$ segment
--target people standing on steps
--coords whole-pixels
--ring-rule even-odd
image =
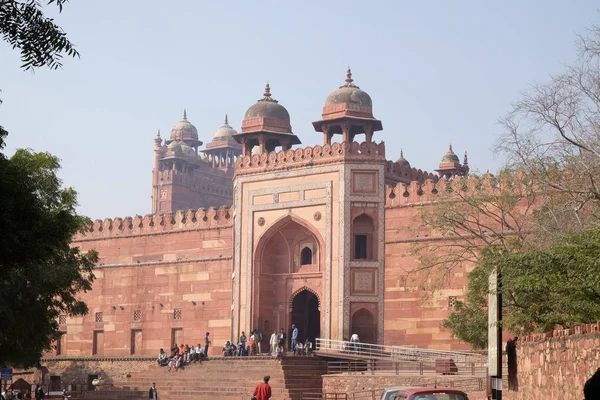
[[[278,338],[278,334],[275,332],[273,332],[271,336],[269,344],[270,344],[270,350],[273,357],[276,357],[277,355]]]
[[[298,332],[297,326],[296,328],[295,324],[292,324],[292,330],[291,345],[290,350],[294,352],[297,346]]]
[[[260,328],[256,329],[255,340],[257,344],[258,354],[260,354],[262,353],[261,346],[262,338],[263,340],[262,334],[260,330]]]
[[[278,336],[278,353],[283,353],[285,350],[284,345],[285,347],[286,336],[283,328],[282,327]]]
[[[243,350],[245,350],[245,346],[246,344],[247,338],[244,331],[242,331],[242,332],[239,339],[239,343],[238,356],[242,356],[243,354]]]
[[[271,396],[271,388],[268,383],[270,379],[270,375],[269,377],[268,375],[263,378],[263,382],[259,383],[256,387],[253,393],[253,395],[256,399],[257,400],[268,400]]]
[[[157,384],[153,383],[149,391],[149,400],[158,400],[158,396],[157,392],[156,385]]]
[[[207,358],[208,356],[209,345],[211,344],[211,342],[209,338],[210,333],[208,332],[206,332],[205,341],[205,345],[204,354]]]

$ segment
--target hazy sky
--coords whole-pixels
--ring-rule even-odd
[[[346,66],[351,65],[356,84],[372,96],[375,117],[383,121],[384,130],[374,137],[386,142],[387,159],[397,160],[401,149],[414,167],[434,171],[451,142],[460,158],[467,149],[472,169],[496,171],[502,162],[490,149],[501,128],[495,123],[534,81],[543,81],[573,59],[575,34],[599,20],[598,3],[590,0],[554,1],[545,0],[509,1],[284,1],[72,0],[56,18],[81,53],[81,59],[65,61],[62,71],[38,70],[33,74],[20,70],[19,54],[0,42],[0,122],[9,132],[7,154],[22,146],[47,151],[61,157],[63,182],[78,189],[81,212],[95,219],[149,213],[154,138],[159,128],[165,138],[187,107],[188,119],[198,128],[200,139],[207,143],[228,112],[230,124],[239,130],[245,110],[262,97],[265,81],[270,81],[273,95],[290,112],[293,129],[305,145],[322,144],[322,134],[313,131],[311,122],[319,119],[326,96],[344,82]]]

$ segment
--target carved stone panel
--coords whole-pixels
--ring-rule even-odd
[[[352,171],[352,194],[376,194],[378,187],[378,171],[365,171],[362,170],[358,171]]]

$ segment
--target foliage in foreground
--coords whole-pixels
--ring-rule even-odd
[[[470,343],[477,349],[487,346],[487,315],[488,277],[497,267],[502,272],[503,326],[511,332],[520,335],[535,332],[545,332],[560,326],[567,328],[581,323],[594,323],[600,320],[600,228],[581,233],[571,235],[547,249],[542,250],[536,249],[523,250],[517,253],[500,251],[496,246],[485,250],[478,266],[470,273],[466,303],[458,302],[454,311],[444,323],[445,327],[450,328],[457,339]]]
[[[53,342],[60,338],[58,315],[84,315],[88,312],[86,304],[78,299],[77,295],[90,289],[94,278],[93,267],[98,259],[97,253],[92,251],[85,254],[70,246],[72,237],[87,224],[88,220],[76,213],[76,192],[71,188],[62,188],[60,180],[56,174],[60,167],[59,160],[50,154],[20,149],[9,159],[0,152],[0,247],[0,364],[26,368],[37,365],[43,352],[52,349]],[[0,127],[0,148],[2,150],[6,131]]]

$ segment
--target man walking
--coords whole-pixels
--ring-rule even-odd
[[[156,385],[157,384],[153,383],[149,391],[149,400],[158,400],[158,396],[157,392]]]
[[[294,351],[296,348],[298,336],[298,330],[294,323],[293,325],[292,323],[292,328],[291,347],[291,351]]]
[[[271,389],[268,383],[270,379],[270,376],[266,375],[263,379],[264,382],[259,383],[256,387],[254,391],[253,396],[256,397],[256,400],[268,400],[271,396]]]
[[[205,345],[204,354],[207,358],[208,356],[209,345],[211,344],[211,342],[209,338],[210,333],[208,332],[206,332],[205,341]]]

